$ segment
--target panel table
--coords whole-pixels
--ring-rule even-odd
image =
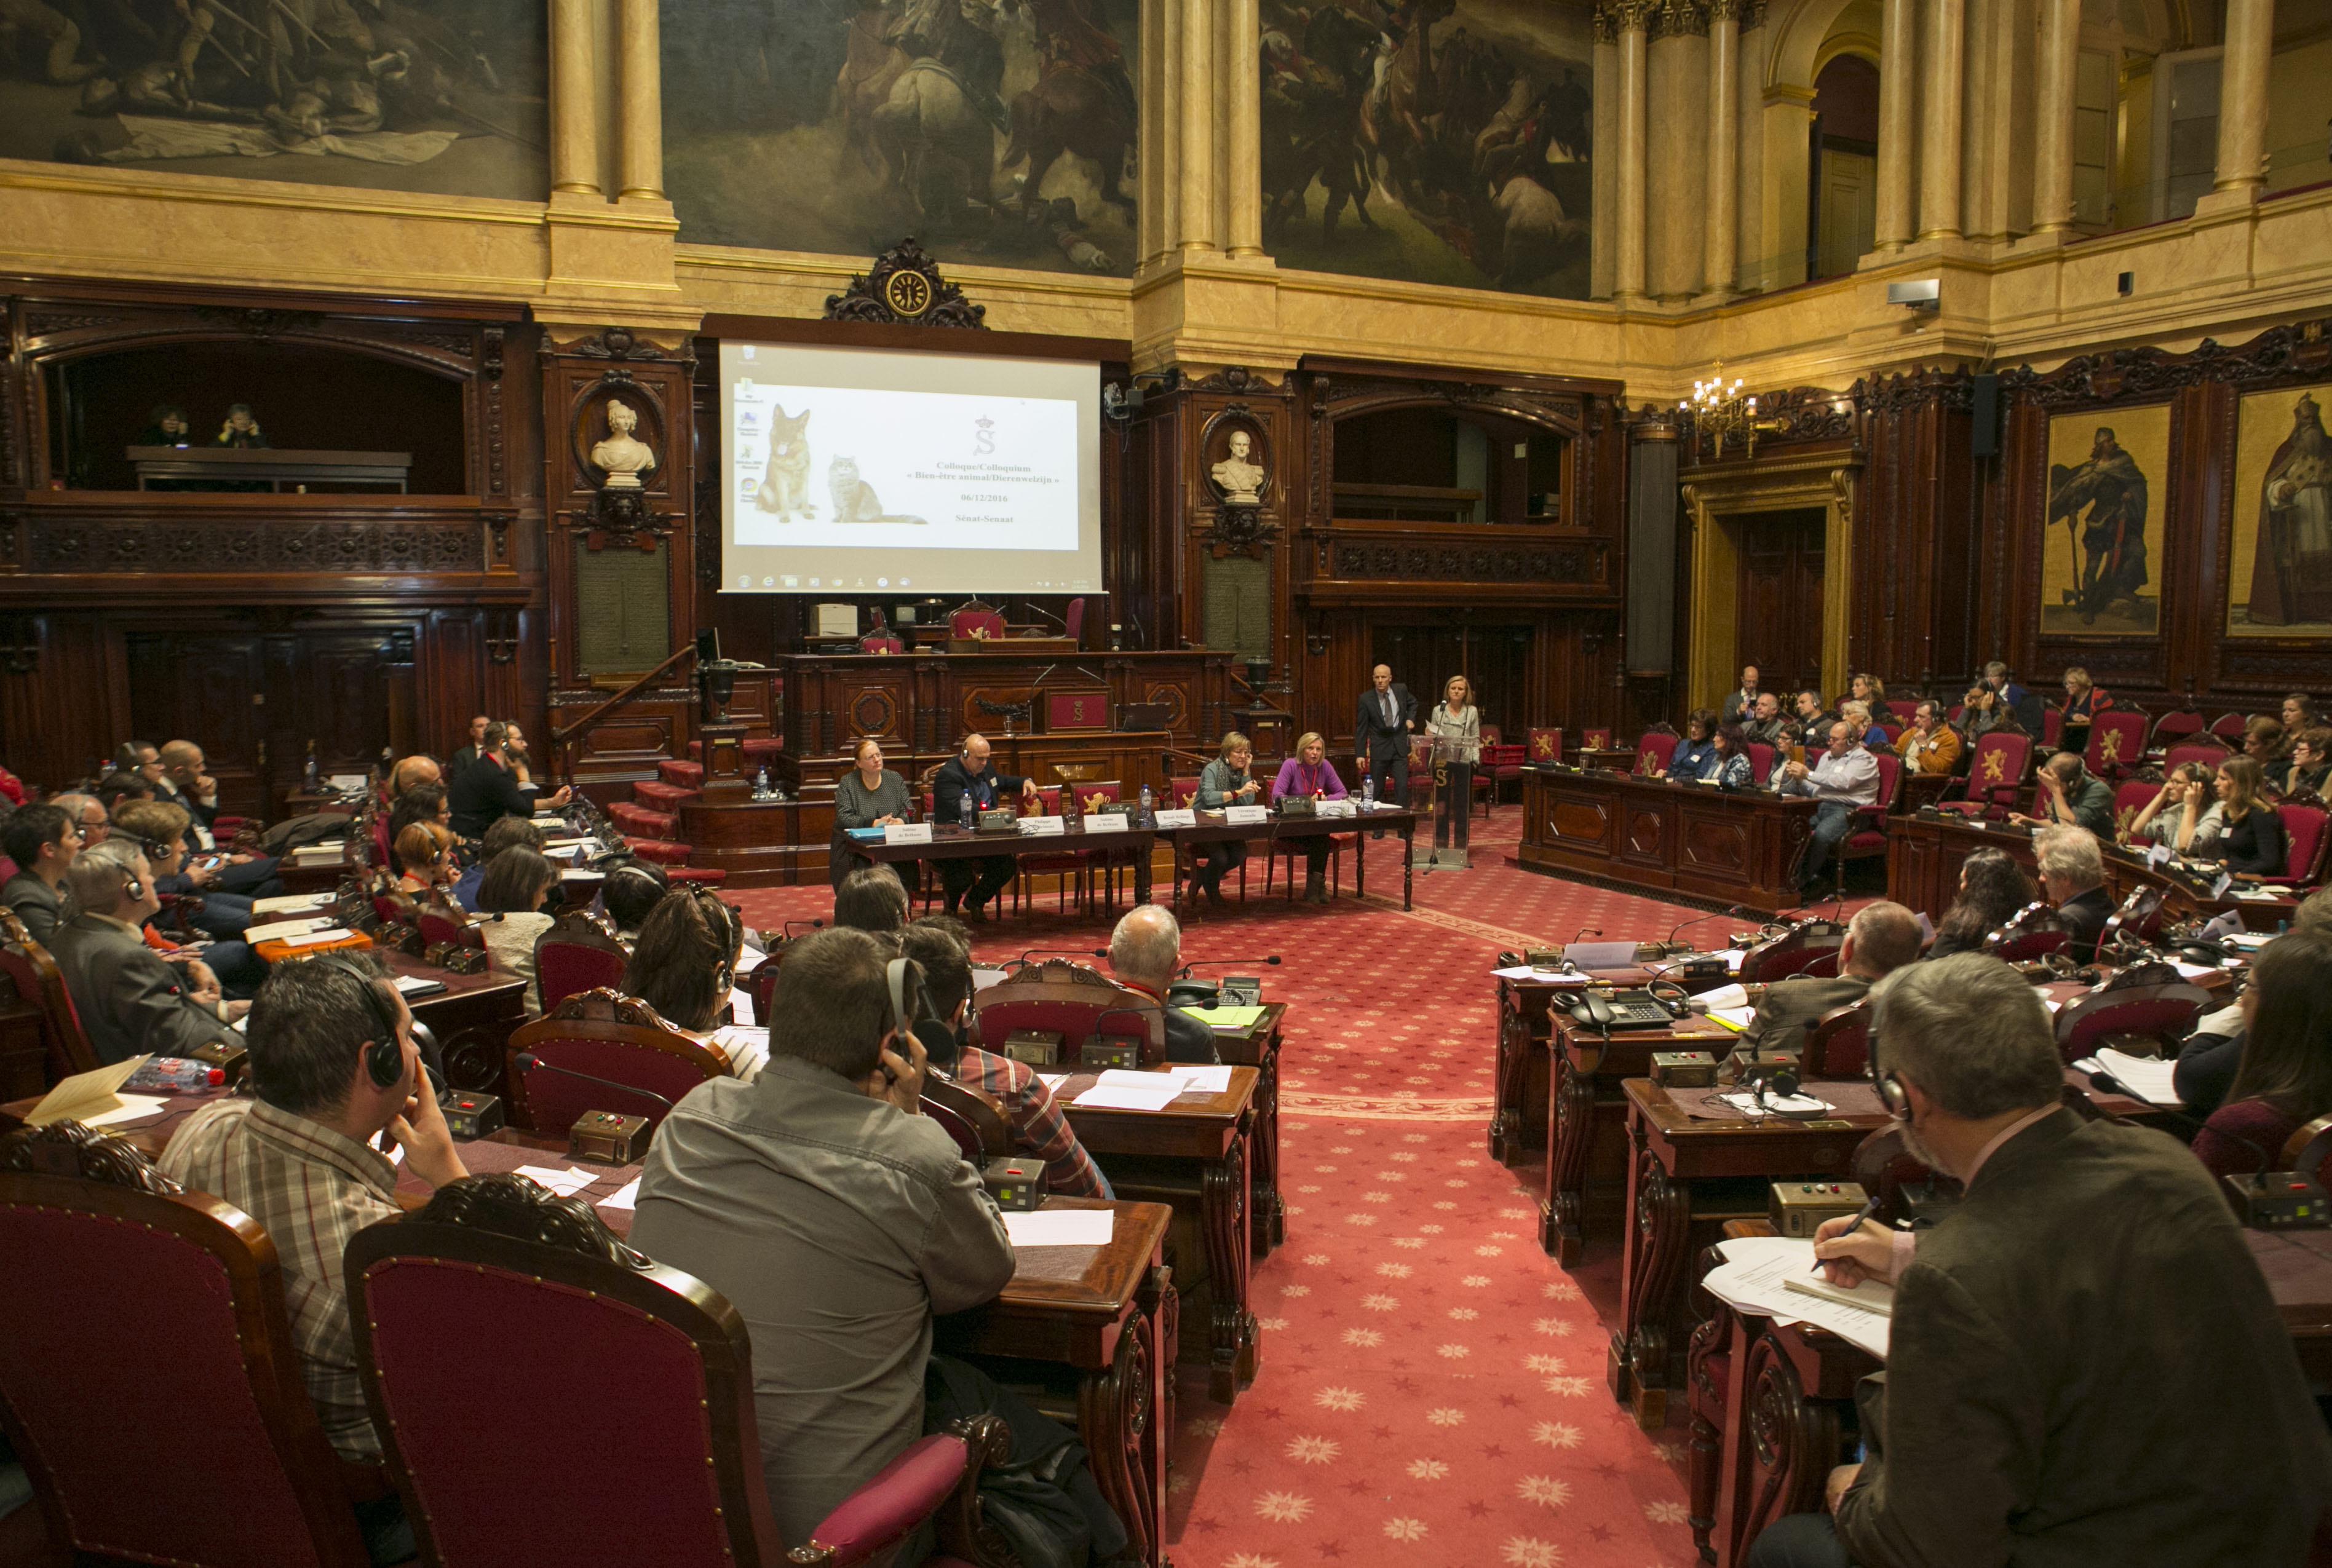
[[[1747,907],[1767,915],[1801,904],[1792,874],[1809,835],[1817,802],[1806,797],[1782,797],[1761,790],[1727,794],[1707,786],[1650,779],[1620,772],[1524,765],[1523,831],[1515,862],[1525,869],[1605,883],[1632,891],[1657,890]]]

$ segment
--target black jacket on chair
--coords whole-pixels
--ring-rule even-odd
[[[241,1037],[221,1019],[188,999],[177,971],[138,935],[100,916],[84,913],[59,926],[50,947],[99,1064],[116,1064],[141,1052],[180,1057],[205,1043],[240,1044]]]
[[[2069,932],[2064,950],[2067,957],[2079,965],[2094,962],[2098,942],[2116,906],[2103,887],[2096,887],[2071,897],[2058,907],[2058,913],[2067,925]]]
[[[1405,726],[1414,722],[1417,708],[1415,700],[1405,684],[1394,681],[1389,689],[1397,712],[1390,726],[1384,718],[1382,695],[1372,685],[1361,693],[1356,708],[1354,754],[1367,756],[1371,764],[1385,764],[1408,755],[1410,731]]]

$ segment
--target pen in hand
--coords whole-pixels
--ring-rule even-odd
[[[1840,1233],[1840,1238],[1850,1235],[1859,1230],[1861,1225],[1874,1217],[1879,1207],[1879,1199],[1876,1194],[1868,1198],[1856,1215],[1851,1224]],[[1822,1272],[1825,1260],[1817,1257],[1812,1272],[1819,1274]]]

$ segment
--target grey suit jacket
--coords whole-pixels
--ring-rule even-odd
[[[45,946],[50,944],[62,914],[57,893],[30,871],[20,871],[0,886],[0,902],[15,913],[33,939]]]
[[[98,916],[83,913],[57,927],[51,949],[99,1064],[112,1064],[141,1053],[177,1056],[207,1042],[239,1043],[240,1037],[223,1021],[188,999],[177,970],[137,936]]]
[[[2114,1563],[2258,1568],[2301,1563],[2332,1477],[2332,1448],[2260,1268],[2215,1185],[2191,1152],[2160,1132],[2079,1118],[2062,1108],[2006,1141],[1982,1166],[1963,1203],[1924,1237],[1897,1284],[1883,1391],[1866,1384],[1864,1435],[1871,1454],[1835,1515],[1840,1536],[1856,1562],[1879,1568],[2014,1563],[2017,1568],[2089,1568]]]
[[[1872,983],[1861,976],[1843,975],[1833,980],[1792,976],[1772,986],[1739,1039],[1739,1049],[1768,1051],[1801,1051],[1808,1028],[1827,1013],[1863,999]]]

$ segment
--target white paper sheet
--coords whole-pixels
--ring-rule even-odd
[[[1069,1075],[1064,1074],[1048,1074],[1039,1073],[1035,1075],[1040,1082],[1044,1084],[1048,1091],[1056,1091],[1062,1084],[1067,1081]]]
[[[329,917],[310,916],[247,925],[241,939],[252,944],[272,940],[289,940],[306,936],[330,924]]]
[[[599,1201],[597,1207],[614,1209],[635,1210],[641,1179],[636,1178],[610,1196]]]
[[[1013,1247],[1090,1246],[1106,1245],[1113,1238],[1114,1212],[1105,1209],[1053,1209],[1030,1212],[1007,1212],[1003,1217]]]
[[[77,1118],[85,1125],[95,1127],[119,1124],[145,1119],[161,1114],[166,1106],[166,1097],[117,1093],[115,1097],[121,1103],[115,1107]]]
[[[571,1166],[564,1171],[552,1168],[530,1166],[517,1167],[517,1173],[528,1176],[562,1197],[571,1196],[587,1189],[599,1179],[600,1174]]]
[[[2136,1092],[2139,1096],[2165,1107],[2181,1107],[2174,1085],[2175,1061],[2135,1056],[2108,1047],[2098,1050],[2096,1057],[2105,1070]]]
[[[1001,969],[974,967],[971,971],[975,993],[1007,979],[1008,971]]]
[[[1586,985],[1591,978],[1583,974],[1568,974],[1522,965],[1493,970],[1494,978],[1515,980],[1530,979],[1554,985]]]
[[[1754,1015],[1755,1008],[1744,1006],[1733,1008],[1711,1008],[1707,1015],[1711,1019],[1736,1031],[1745,1030]]]
[[[1153,1112],[1163,1110],[1182,1094],[1182,1084],[1175,1079],[1170,1087],[1156,1091],[1095,1086],[1077,1096],[1071,1104],[1083,1108],[1104,1108]]]
[[[1743,1309],[1772,1315],[1777,1323],[1808,1322],[1833,1333],[1883,1360],[1888,1353],[1890,1319],[1882,1314],[1787,1289],[1783,1282],[1789,1278],[1814,1279],[1813,1243],[1809,1239],[1784,1238],[1754,1238],[1723,1241],[1718,1245],[1725,1261],[1704,1277],[1704,1286],[1718,1298]]]
[[[1712,990],[1700,993],[1694,999],[1705,1004],[1713,1011],[1718,1009],[1739,1009],[1750,1006],[1746,990],[1744,986],[1735,983]]]
[[[749,1080],[756,1076],[768,1059],[767,1030],[758,1026],[731,1025],[714,1030],[713,1039],[730,1057],[732,1076],[741,1080]]]
[[[751,995],[741,988],[732,988],[730,997],[733,1023],[740,1026],[751,1026],[757,1022]]]
[[[2194,979],[2223,972],[2217,965],[2201,965],[2173,960],[2174,966],[2182,978]]]
[[[1121,1069],[1105,1069],[1098,1076],[1097,1084],[1103,1087],[1145,1093],[1162,1091],[1170,1086],[1169,1080],[1176,1077],[1173,1073]]]
[[[301,934],[287,935],[281,939],[287,947],[301,947],[346,940],[356,933],[345,928],[334,927]]]
[[[1719,1095],[1716,1098],[1744,1112],[1753,1119],[1792,1113],[1811,1115],[1836,1109],[1830,1103],[1808,1095],[1780,1095],[1769,1093],[1761,1104],[1754,1090],[1737,1093]]]
[[[1202,1091],[1211,1095],[1225,1093],[1229,1089],[1232,1068],[1229,1065],[1185,1065],[1170,1066],[1166,1075],[1182,1080],[1190,1089]]]
[[[337,893],[327,891],[310,894],[280,895],[253,900],[253,913],[259,915],[297,913],[321,909],[334,904]]]

